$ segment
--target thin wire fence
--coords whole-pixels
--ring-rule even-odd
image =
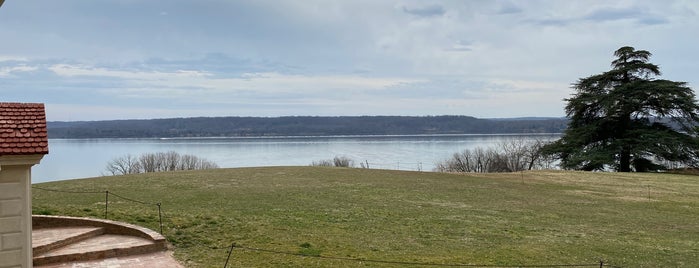
[[[475,267],[492,268],[496,267],[503,268],[513,268],[517,267],[526,268],[532,268],[539,267],[543,268],[566,267],[599,267],[622,268],[619,266],[615,266],[603,260],[596,263],[576,264],[529,264],[507,265],[475,264],[443,263],[415,262],[385,260],[332,256],[328,256],[317,254],[307,254],[296,252],[291,252],[244,246],[233,242],[226,252],[227,257],[223,268],[227,268],[235,249],[252,252],[259,252],[267,254],[272,254],[289,256],[293,256],[301,258],[313,258],[329,260],[359,262],[367,263],[388,264],[400,266],[420,266],[443,267]],[[45,188],[33,185],[32,188],[44,191],[55,192],[70,194],[105,194],[105,203],[104,218],[108,220],[109,202],[109,196],[111,196],[134,203],[145,206],[157,206],[159,219],[160,230],[160,234],[165,235],[163,232],[162,204],[160,202],[156,203],[139,200],[114,193],[108,190],[102,191],[76,191],[60,190]]]
[[[362,168],[373,169],[401,170],[408,171],[431,171],[431,165],[426,164],[423,162],[417,161],[419,162],[402,162],[398,161],[394,162],[373,162],[363,161],[365,162],[360,162],[358,167]]]
[[[54,192],[74,194],[104,194],[105,198],[104,219],[109,219],[109,197],[110,195],[121,199],[127,201],[147,206],[157,206],[158,210],[159,224],[160,230],[160,234],[163,235],[162,206],[161,202],[155,203],[142,201],[120,195],[114,193],[108,190],[102,191],[77,191],[59,190],[40,187],[33,185],[32,184],[32,188],[45,191]]]
[[[41,190],[45,191],[56,192],[67,193],[86,194],[102,194],[106,192],[104,191],[76,191],[60,190],[44,188],[33,185],[32,184],[32,188]]]
[[[232,243],[228,251],[224,268],[227,268],[231,258],[232,254],[235,249],[240,249],[248,251],[261,252],[271,254],[293,256],[305,258],[311,258],[331,260],[347,261],[368,263],[389,264],[407,266],[407,265],[416,266],[447,267],[464,267],[503,268],[544,268],[567,267],[598,267],[602,268],[606,267],[615,268],[620,268],[622,267],[612,265],[602,260],[596,263],[576,264],[529,264],[507,265],[473,264],[445,263],[416,262],[398,261],[384,260],[344,257],[330,256],[314,255],[299,253],[274,250],[258,248],[248,247],[234,243]]]

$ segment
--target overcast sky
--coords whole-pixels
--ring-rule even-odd
[[[699,1],[492,1],[324,0],[266,1],[180,0],[62,1],[7,0],[0,9],[0,101],[46,103],[49,121],[57,121],[208,116],[367,115],[466,115],[482,117],[564,116],[564,99],[573,92],[569,85],[578,79],[609,70],[614,50],[625,45],[653,52],[652,62],[659,65],[665,79],[685,81],[696,90],[699,86]]]

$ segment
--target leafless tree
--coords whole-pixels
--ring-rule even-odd
[[[158,164],[157,162],[156,155],[153,153],[146,153],[141,155],[138,159],[142,169],[145,173],[158,171],[157,168]]]
[[[131,155],[115,158],[108,163],[106,170],[112,175],[117,175],[141,173],[169,171],[184,170],[197,170],[218,168],[217,164],[211,161],[192,155],[182,155],[173,151],[168,152],[145,153],[137,157]]]
[[[501,142],[494,148],[485,149],[480,147],[475,148],[471,150],[467,149],[460,153],[455,153],[451,158],[436,164],[435,171],[442,172],[462,172],[466,173],[471,172],[475,173],[498,172],[512,172],[526,170],[550,168],[553,166],[553,161],[542,156],[540,152],[541,147],[547,143],[541,140],[529,141],[521,139],[512,139]]]
[[[117,175],[132,174],[141,173],[142,169],[138,158],[129,154],[122,157],[115,158],[108,162],[106,168],[105,168],[108,173],[112,175]]]

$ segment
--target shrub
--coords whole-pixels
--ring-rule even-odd
[[[313,161],[311,164],[311,166],[324,167],[333,167],[334,165],[333,161],[331,160],[320,160],[318,161]]]
[[[351,159],[347,157],[343,156],[335,156],[333,159],[329,160],[323,160],[315,161],[311,163],[311,166],[326,167],[354,167],[354,161]]]
[[[354,161],[351,159],[347,157],[342,156],[340,157],[336,156],[335,158],[334,156],[333,162],[335,167],[353,167],[354,165]]]

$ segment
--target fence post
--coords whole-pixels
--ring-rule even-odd
[[[104,218],[107,219],[108,219],[108,200],[109,192],[107,189],[105,192],[105,214]]]
[[[604,264],[604,260],[600,260],[600,268],[603,268]]]
[[[163,226],[162,222],[161,207],[161,203],[157,203],[159,217],[160,229],[160,234],[163,235]]]
[[[224,265],[224,268],[227,268],[228,263],[231,255],[235,246],[235,242],[234,241],[231,245],[230,252],[229,250],[228,256]]]

